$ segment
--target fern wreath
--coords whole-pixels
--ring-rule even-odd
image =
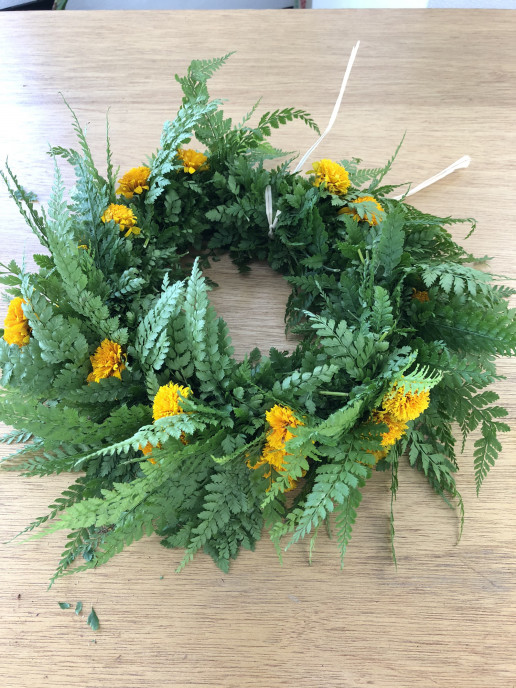
[[[2,175],[17,205],[46,251],[33,257],[39,269],[31,274],[12,260],[0,277],[11,299],[0,348],[2,375],[1,418],[15,428],[2,441],[26,443],[3,466],[30,476],[77,471],[76,481],[22,532],[32,538],[66,528],[71,534],[53,579],[102,564],[139,537],[157,532],[164,547],[185,549],[178,571],[201,549],[225,572],[242,547],[252,550],[265,524],[278,550],[312,534],[335,512],[337,539],[344,559],[364,486],[374,470],[392,472],[392,496],[396,496],[398,465],[404,453],[412,467],[423,473],[437,494],[462,514],[463,506],[454,476],[458,466],[452,423],[458,423],[464,439],[480,427],[474,458],[478,489],[501,449],[497,434],[509,430],[495,392],[486,388],[498,379],[493,358],[516,353],[516,325],[506,300],[515,290],[494,284],[490,274],[469,266],[476,259],[453,240],[449,227],[467,221],[424,214],[393,194],[397,188],[383,181],[395,158],[380,169],[362,169],[359,160],[317,160],[307,174],[289,169],[292,162],[267,162],[287,155],[267,142],[272,129],[298,118],[319,132],[308,113],[290,108],[264,113],[254,127],[250,122],[258,105],[235,127],[208,93],[207,80],[228,58],[192,62],[185,77],[176,77],[185,97],[174,121],[165,123],[159,149],[145,164],[117,177],[107,136],[107,178],[96,169],[83,129],[72,111],[79,150],[54,147],[55,180],[47,214],[39,211],[8,165]],[[292,287],[285,315],[287,329],[299,337],[292,353],[271,349],[267,356],[254,349],[242,362],[234,359],[227,327],[211,307],[202,268],[224,251],[243,272],[256,260],[266,260]],[[78,179],[68,202],[56,159],[72,164]],[[205,152],[187,148],[193,134]],[[391,501],[391,540],[394,533]]]

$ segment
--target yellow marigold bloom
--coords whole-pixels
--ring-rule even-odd
[[[183,171],[186,173],[192,174],[197,171],[203,171],[209,169],[209,167],[206,163],[208,157],[192,149],[179,149],[176,154],[181,160],[183,164]]]
[[[366,453],[371,455],[374,459],[374,463],[371,461],[364,462],[364,461],[358,462],[365,465],[370,467],[375,464],[382,459],[386,457],[389,452],[388,448],[380,451],[380,450],[376,451],[366,450]]]
[[[246,463],[247,466],[252,469],[256,469],[267,463],[278,472],[285,470],[284,467],[284,459],[287,453],[282,449],[273,449],[267,442],[261,455],[256,464],[252,465],[249,459]],[[270,477],[270,472],[264,476],[265,477]]]
[[[126,367],[124,362],[125,356],[122,352],[121,346],[115,342],[105,338],[96,350],[93,356],[90,357],[93,369],[92,373],[87,376],[87,382],[98,382],[102,379],[113,377],[121,378],[121,373]]]
[[[362,197],[359,197],[352,202],[358,203],[367,202],[374,202],[378,210],[382,213],[384,213],[384,209],[374,197],[370,196],[366,196]],[[338,211],[338,214],[352,214],[354,220],[358,222],[362,219],[356,210],[351,208],[346,207]],[[382,221],[374,214],[370,214],[368,218],[366,215],[363,219],[369,223],[372,226],[378,225],[379,221]]]
[[[391,391],[384,398],[382,402],[382,409],[397,420],[403,422],[407,422],[416,418],[429,406],[430,398],[430,393],[428,389],[420,392],[405,392],[404,385],[400,386],[394,385]]]
[[[192,394],[191,389],[171,382],[166,385],[160,387],[154,398],[153,407],[153,417],[155,421],[160,418],[178,415],[184,412],[180,404],[180,400],[179,393],[186,398]],[[182,432],[180,438],[183,444],[187,445],[186,434]]]
[[[413,289],[413,293],[412,298],[421,302],[429,302],[429,296],[428,291],[419,291],[414,288]]]
[[[405,433],[407,429],[407,426],[405,422],[399,420],[388,413],[381,411],[375,411],[373,414],[373,420],[377,423],[382,423],[386,424],[388,428],[387,432],[381,434],[382,438],[381,445],[384,447],[388,447],[394,445]]]
[[[119,225],[120,231],[125,231],[125,236],[127,237],[132,233],[136,235],[140,233],[141,229],[136,226],[137,219],[131,209],[124,205],[118,204],[110,204],[100,219],[105,223],[112,221]]]
[[[142,452],[144,456],[150,455],[154,447],[153,446],[150,442],[146,442],[148,443],[144,446],[143,446],[139,443],[138,449]]]
[[[303,423],[295,417],[292,410],[288,407],[283,407],[276,404],[273,408],[266,412],[266,419],[271,428],[267,436],[267,440],[261,455],[256,464],[253,465],[249,459],[246,463],[247,466],[254,470],[268,463],[270,468],[268,472],[264,474],[264,478],[271,478],[273,467],[277,473],[286,471],[285,462],[285,456],[287,456],[285,449],[286,442],[295,435],[288,428],[303,425]],[[287,492],[295,488],[296,482],[288,475],[289,488],[284,491]],[[272,480],[267,490],[268,492],[272,484]]]
[[[271,427],[271,429],[267,437],[267,444],[273,449],[283,450],[286,442],[295,435],[288,429],[290,425],[293,428],[304,424],[296,418],[290,408],[276,405],[266,413],[266,419]]]
[[[138,449],[142,452],[144,456],[148,456],[148,461],[153,464],[156,464],[156,460],[150,456],[154,448],[150,442],[148,442],[145,446],[139,445]],[[161,449],[161,445],[159,442],[156,448]]]
[[[123,177],[117,181],[120,185],[116,192],[131,200],[135,194],[140,194],[145,190],[149,190],[148,180],[151,170],[145,166],[140,166],[131,169],[122,176]]]
[[[375,459],[375,463],[376,463],[387,456],[388,452],[387,448],[386,450],[372,452],[372,454]]]
[[[161,418],[177,415],[184,412],[180,404],[179,392],[185,398],[191,395],[191,389],[171,382],[166,385],[160,387],[154,398],[153,407],[153,417],[155,421]]]
[[[350,182],[348,173],[345,168],[329,159],[324,159],[313,163],[313,170],[306,173],[311,175],[315,171],[316,177],[313,184],[318,187],[324,182],[328,191],[333,194],[338,195],[345,195],[350,186]]]
[[[31,330],[27,319],[21,306],[27,302],[20,297],[16,297],[9,303],[8,310],[4,323],[4,333],[3,338],[9,345],[13,344],[17,344],[20,348],[29,343]]]
[[[283,450],[279,450],[273,449],[266,444],[261,456],[256,464],[253,466],[249,459],[245,464],[251,469],[257,469],[265,464],[269,464],[269,470],[262,476],[265,478],[271,478],[272,474],[272,468],[274,468],[276,472],[283,472],[287,469],[284,464],[284,460],[287,453]],[[297,483],[291,476],[287,476],[289,486],[284,492],[288,492],[296,488]],[[266,491],[269,491],[274,481],[271,480],[269,486]],[[306,471],[302,470],[302,476],[306,475]]]

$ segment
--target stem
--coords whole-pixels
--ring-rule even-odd
[[[334,396],[344,397],[348,397],[349,393],[333,391],[321,390],[319,390],[319,393],[323,395]]]

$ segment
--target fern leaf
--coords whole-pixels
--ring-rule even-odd
[[[374,263],[383,270],[386,279],[390,280],[395,269],[398,265],[402,256],[405,236],[403,229],[405,222],[404,216],[402,210],[398,210],[388,214],[381,226],[381,233],[374,259]]]

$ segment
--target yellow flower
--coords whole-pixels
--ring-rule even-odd
[[[261,455],[256,464],[253,465],[249,459],[246,464],[249,468],[254,470],[266,464],[270,466],[269,471],[263,475],[266,478],[271,478],[273,467],[277,473],[286,471],[285,462],[285,457],[288,453],[285,450],[285,445],[288,440],[295,436],[288,428],[303,425],[301,421],[296,418],[290,408],[276,405],[266,413],[266,419],[271,428],[267,436],[267,440]],[[292,490],[296,485],[295,481],[288,475],[288,479],[290,487],[285,492]],[[272,484],[272,479],[267,490],[268,492]]]
[[[374,197],[370,196],[366,196],[362,197],[359,197],[352,202],[356,203],[369,202],[374,202],[378,210],[382,213],[384,213],[384,209]],[[362,219],[356,209],[352,209],[346,207],[338,211],[338,214],[352,214],[354,220],[358,222]],[[375,214],[369,214],[369,218],[366,214],[363,219],[369,223],[372,226],[378,225],[379,221],[380,221]]]
[[[150,455],[153,449],[153,446],[149,441],[145,446],[143,446],[139,444],[138,448],[144,455],[145,456]]]
[[[132,199],[134,194],[141,194],[145,190],[149,190],[148,180],[151,170],[145,166],[140,166],[131,169],[122,176],[123,177],[117,181],[120,185],[116,192],[128,199]]]
[[[286,469],[284,462],[285,456],[287,456],[287,452],[271,448],[267,443],[264,448],[261,456],[256,464],[254,466],[249,459],[246,463],[247,467],[254,470],[266,464],[269,464],[269,470],[262,476],[265,478],[271,478],[270,483],[266,491],[269,491],[274,481],[272,479],[272,467],[277,473],[284,472]],[[291,476],[287,476],[289,487],[283,491],[288,492],[296,488],[297,483]],[[302,470],[302,476],[306,475],[306,471]]]
[[[171,382],[166,385],[160,387],[154,398],[153,407],[153,417],[155,422],[160,418],[178,415],[184,412],[180,404],[179,392],[185,399],[192,394],[191,389]],[[187,444],[186,435],[182,432],[180,438],[181,442],[185,445]]]
[[[136,235],[140,234],[141,229],[136,226],[137,219],[131,209],[124,205],[118,204],[110,204],[100,219],[105,223],[113,221],[119,225],[120,231],[125,231],[125,236],[127,237],[132,233]]]
[[[256,469],[265,464],[268,464],[274,468],[277,472],[284,471],[284,458],[286,455],[285,449],[276,449],[272,447],[266,442],[262,454],[255,465],[251,464],[249,459],[246,464],[249,468]],[[265,476],[268,477],[270,473]]]
[[[382,423],[386,424],[388,428],[387,432],[381,434],[382,438],[381,445],[384,447],[388,447],[394,445],[405,433],[407,429],[406,423],[383,411],[375,411],[373,414],[373,420],[377,423]]]
[[[121,373],[126,367],[124,362],[125,356],[122,352],[120,345],[113,341],[105,339],[96,350],[93,356],[90,357],[93,369],[92,373],[87,376],[87,382],[98,382],[102,379],[113,377],[121,378]]]
[[[179,149],[176,154],[181,160],[183,164],[183,171],[186,173],[192,174],[196,171],[203,171],[209,169],[209,167],[206,163],[208,157],[192,149]]]
[[[378,410],[372,412],[371,420],[378,424],[382,423],[387,425],[387,431],[382,434],[381,446],[386,448],[375,451],[369,449],[365,452],[374,458],[374,461],[360,461],[361,464],[370,466],[374,465],[380,460],[384,458],[389,452],[389,448],[397,442],[405,433],[407,429],[407,424],[401,421],[384,411]]]
[[[332,194],[339,195],[345,195],[350,185],[349,175],[345,168],[329,159],[324,159],[313,163],[313,170],[306,173],[311,175],[315,171],[316,177],[313,184],[318,187],[324,182],[328,191]]]
[[[29,343],[31,330],[27,319],[21,306],[27,302],[20,297],[16,297],[9,303],[8,310],[4,323],[4,333],[3,338],[9,345],[13,344],[17,344],[20,348]]]
[[[375,464],[382,459],[386,457],[389,451],[388,448],[380,451],[376,451],[366,450],[366,453],[370,455],[374,458],[374,463],[371,461],[360,461],[359,463],[370,467]]]
[[[393,417],[398,421],[405,422],[416,419],[429,405],[430,399],[430,393],[428,389],[418,392],[405,392],[404,386],[398,386],[396,383],[391,390],[384,398],[382,402],[382,409]]]
[[[167,383],[169,384],[160,387],[154,398],[153,407],[153,416],[154,420],[166,417],[177,415],[183,413],[183,409],[180,405],[180,401],[179,393],[185,398],[191,395],[191,389],[171,382]]]
[[[375,463],[376,463],[387,456],[388,452],[387,448],[386,450],[372,452],[372,454],[375,459]]]
[[[428,291],[419,291],[414,288],[413,287],[413,291],[412,298],[421,302],[429,302],[429,296]]]
[[[267,437],[267,442],[270,447],[274,449],[284,449],[285,443],[295,435],[287,428],[303,425],[303,423],[296,418],[290,408],[276,405],[266,413],[266,419],[271,427],[271,429]]]
[[[148,456],[149,457],[148,461],[153,464],[156,464],[156,460],[151,457],[153,456],[149,456],[152,453],[152,452],[154,448],[150,442],[148,442],[145,446],[139,445],[138,449],[142,452],[144,456]],[[161,445],[159,442],[156,448],[161,449]]]

